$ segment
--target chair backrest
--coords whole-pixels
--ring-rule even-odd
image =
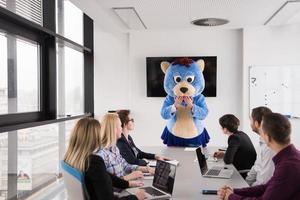
[[[69,165],[63,161],[61,161],[62,172],[66,189],[67,189],[68,199],[73,200],[86,200],[88,199],[86,191],[84,185],[84,178],[81,172],[74,168]]]

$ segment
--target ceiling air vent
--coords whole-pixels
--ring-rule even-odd
[[[229,23],[229,21],[225,19],[217,18],[203,18],[201,19],[193,20],[191,23],[198,26],[218,26],[223,25]]]

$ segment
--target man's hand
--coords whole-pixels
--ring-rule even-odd
[[[224,200],[228,200],[230,195],[234,193],[233,192],[232,188],[227,188],[226,190],[226,194]]]
[[[222,187],[218,190],[218,196],[220,200],[228,200],[229,196],[233,193],[233,189],[230,187],[226,185]]]
[[[213,156],[214,157],[219,158],[223,158],[225,154],[223,151],[218,151],[214,153]]]
[[[226,189],[220,188],[217,193],[220,200],[224,200],[226,195]]]

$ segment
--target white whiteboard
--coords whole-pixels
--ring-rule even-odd
[[[294,117],[300,117],[300,65],[288,65],[286,66],[251,66],[249,70],[249,76],[250,98],[249,100],[250,104],[250,113],[253,108],[260,106],[266,106],[270,108],[273,112],[277,112]]]

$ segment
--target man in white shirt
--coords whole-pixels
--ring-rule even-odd
[[[274,164],[272,161],[272,159],[275,154],[266,144],[262,138],[260,136],[259,143],[259,152],[256,160],[253,166],[249,172],[248,173],[246,178],[246,182],[251,186],[254,186],[267,183],[273,175],[274,171]],[[272,112],[269,108],[265,107],[257,107],[252,110],[251,119],[251,127],[254,132],[261,136],[261,124],[263,116],[267,114]]]

